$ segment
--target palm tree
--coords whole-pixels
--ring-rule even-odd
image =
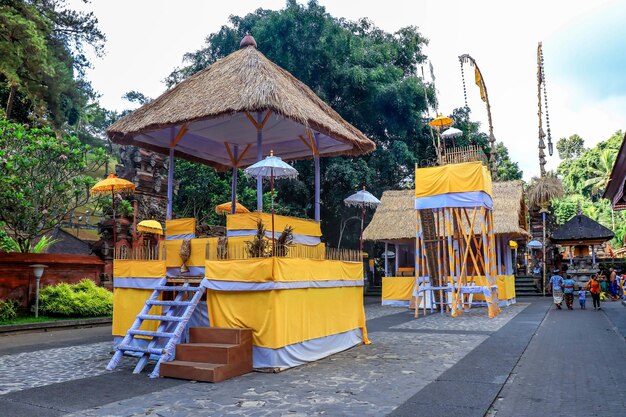
[[[616,151],[609,149],[604,149],[601,153],[596,165],[591,167],[591,177],[583,183],[585,187],[591,186],[591,191],[592,195],[597,195],[603,192],[608,184],[610,176],[616,157]]]

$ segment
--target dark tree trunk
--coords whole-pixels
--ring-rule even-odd
[[[10,119],[13,105],[14,98],[16,94],[16,86],[15,84],[11,84],[11,85],[7,102],[6,109],[6,119],[8,120]]]

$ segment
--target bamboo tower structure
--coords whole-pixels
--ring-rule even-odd
[[[420,178],[415,191],[416,233],[415,259],[417,283],[417,300],[414,313],[418,316],[420,303],[426,309],[423,297],[430,296],[443,314],[448,307],[453,317],[462,314],[470,294],[483,294],[487,303],[489,317],[493,318],[499,313],[497,283],[496,251],[495,247],[491,175],[480,161],[439,167],[416,169],[416,178]]]

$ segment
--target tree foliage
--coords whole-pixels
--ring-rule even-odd
[[[95,95],[89,84],[84,78],[84,71],[89,65],[84,49],[88,44],[98,54],[102,54],[105,37],[97,26],[97,20],[93,14],[74,11],[67,7],[67,0],[1,0],[0,5],[0,86],[0,98],[5,104],[5,116],[15,121],[24,122],[36,121],[41,124],[48,124],[58,130],[68,125],[75,125],[89,99],[94,99]]]
[[[600,142],[592,148],[583,148],[584,140],[577,135],[573,135],[566,139],[560,139],[556,146],[563,161],[558,168],[558,174],[562,177],[566,194],[563,198],[553,202],[558,223],[563,224],[576,214],[577,208],[581,208],[584,214],[614,231],[615,237],[611,244],[617,247],[622,246],[626,232],[626,211],[613,212],[609,201],[601,198],[606,187],[618,152],[621,146],[624,136],[622,131],[618,131],[606,140]]]
[[[86,203],[89,198],[88,190],[95,182],[92,178],[84,174],[96,169],[104,163],[104,152],[81,144],[76,137],[68,136],[60,138],[54,135],[50,129],[31,128],[24,125],[0,121],[0,221],[4,222],[5,228],[17,243],[21,252],[31,252],[34,238],[49,231],[54,227],[74,209]]]
[[[569,160],[575,159],[581,156],[585,149],[584,146],[584,141],[579,135],[575,134],[567,138],[562,138],[558,140],[556,145],[558,154],[560,159],[564,161]]]

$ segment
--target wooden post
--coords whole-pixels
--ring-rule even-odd
[[[262,213],[263,209],[262,183],[262,178],[260,175],[257,179],[257,211]],[[257,128],[257,162],[263,160],[262,139],[262,127]],[[257,121],[259,125],[262,123],[262,116],[261,112],[257,112]]]
[[[173,191],[174,165],[175,164],[174,159],[174,149],[173,147],[169,149],[168,179],[167,198],[168,199],[166,215],[166,220],[172,220]]]
[[[395,267],[394,276],[398,276],[399,258],[399,244],[395,243],[397,244],[394,244],[395,250]]]
[[[319,222],[320,220],[320,195],[321,191],[320,178],[320,167],[319,144],[319,133],[314,133],[316,151],[314,153],[314,159],[315,181],[315,220]]]
[[[385,277],[389,276],[388,273],[388,242],[385,242],[385,251],[384,255],[385,263],[384,271],[385,273]]]
[[[232,170],[232,175],[231,198],[231,214],[235,214],[236,210],[237,194],[236,195],[237,187],[237,180],[238,168],[235,163]],[[238,158],[238,149],[239,151],[238,145],[234,145],[233,155],[236,162]]]

